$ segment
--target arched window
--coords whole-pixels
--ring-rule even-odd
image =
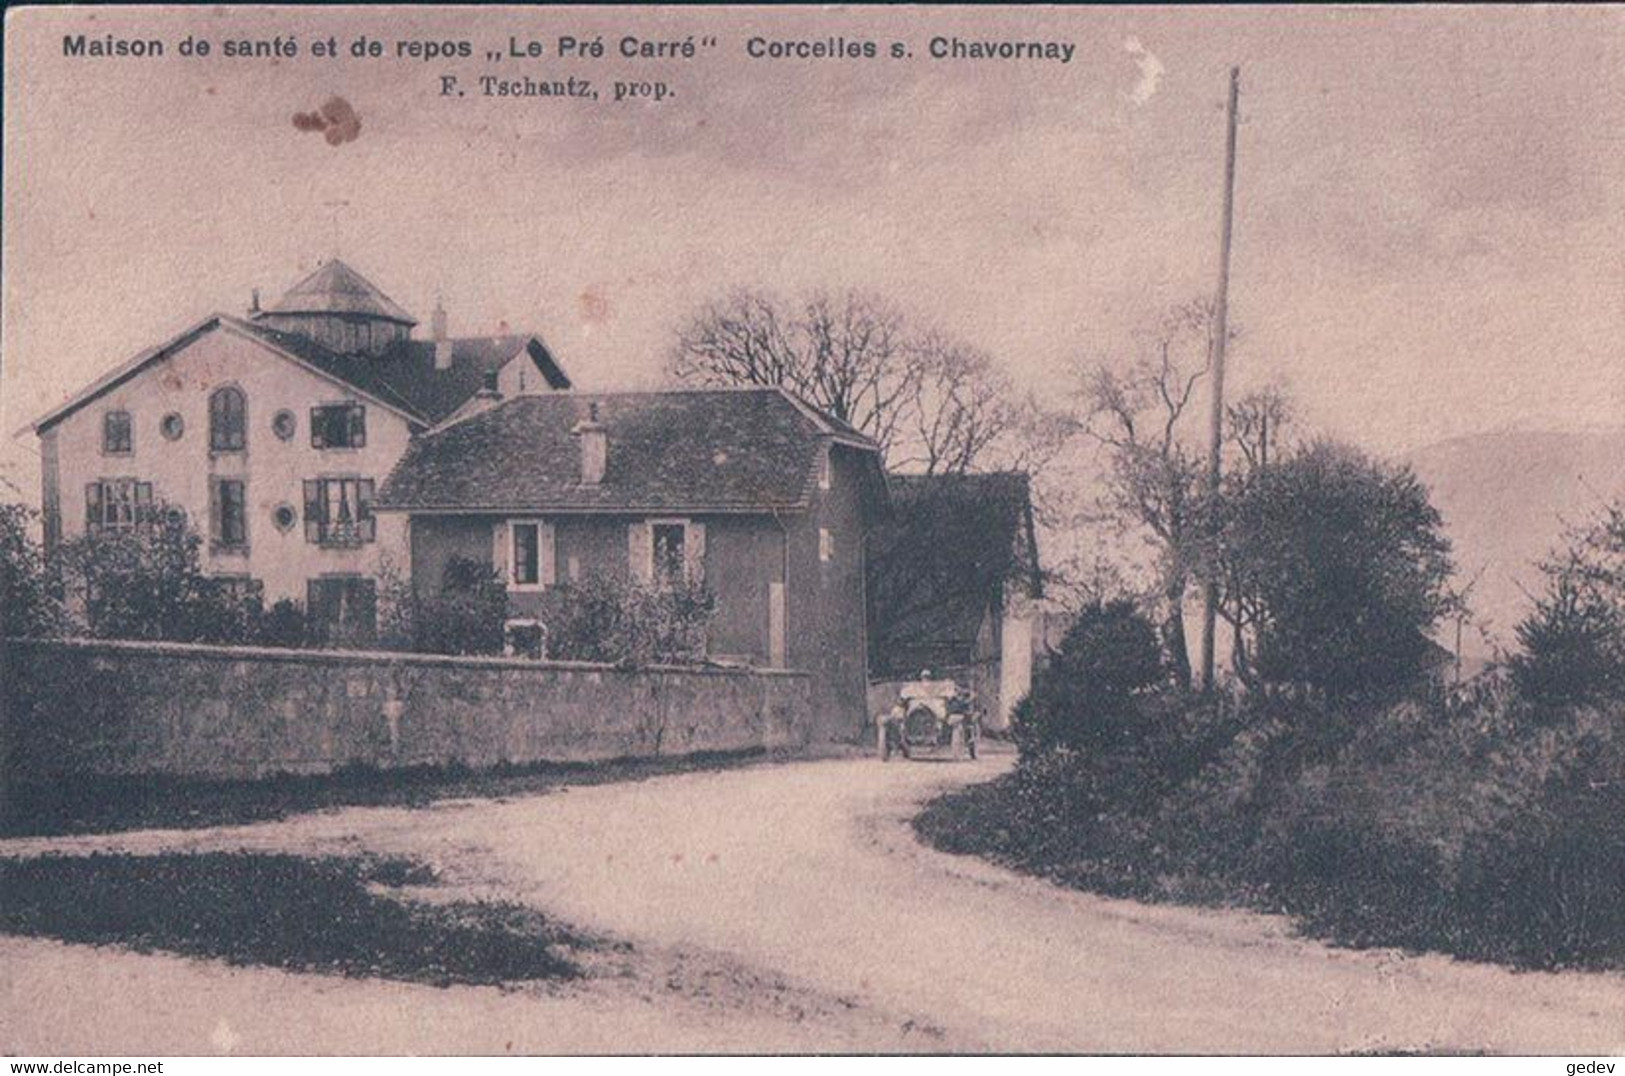
[[[210,397],[210,446],[212,451],[243,451],[246,446],[246,398],[240,389],[228,386],[218,390]]]

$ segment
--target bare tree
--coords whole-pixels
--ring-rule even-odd
[[[959,473],[1017,464],[1033,447],[1021,436],[1032,419],[1028,409],[1015,401],[1010,386],[987,353],[932,328],[911,327],[897,307],[864,291],[818,292],[796,304],[760,291],[738,289],[722,301],[706,305],[679,330],[668,368],[678,381],[706,385],[777,385],[791,390],[812,404],[879,442],[891,469],[932,474]]]
[[[1248,393],[1226,409],[1225,441],[1242,464],[1238,477],[1233,470],[1227,485],[1231,493],[1267,468],[1273,458],[1279,459],[1284,444],[1289,443],[1295,418],[1292,401],[1278,384]],[[1209,534],[1211,544],[1205,570],[1216,571],[1225,576],[1217,581],[1226,599],[1218,604],[1217,613],[1231,628],[1231,665],[1236,677],[1248,687],[1256,686],[1248,642],[1265,612],[1258,597],[1234,571],[1226,568],[1232,564],[1217,547],[1223,538]]]
[[[1267,467],[1272,456],[1277,455],[1283,443],[1289,436],[1295,417],[1293,406],[1284,389],[1278,385],[1271,385],[1247,394],[1226,409],[1226,440],[1241,456],[1249,471]]]
[[[1082,413],[1081,431],[1107,451],[1105,508],[1123,524],[1148,531],[1157,546],[1163,642],[1179,683],[1189,686],[1191,669],[1183,618],[1185,601],[1200,554],[1203,457],[1200,448],[1181,439],[1196,391],[1211,369],[1211,308],[1200,300],[1170,310],[1153,335],[1149,355],[1122,369],[1103,364],[1086,371],[1079,393]]]

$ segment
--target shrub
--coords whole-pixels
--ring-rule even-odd
[[[694,662],[703,659],[706,651],[706,632],[715,610],[714,598],[702,584],[688,580],[658,585],[639,583],[618,575],[594,574],[546,592],[541,620],[547,625],[547,649],[549,658],[633,665]]]
[[[1163,680],[1161,650],[1154,626],[1127,600],[1096,602],[1082,609],[1028,695],[1018,703],[1013,716],[1013,733],[1024,757],[1059,748],[1079,749],[1109,747],[1134,736],[1135,696]]]
[[[1562,559],[1549,561],[1543,567],[1548,587],[1530,616],[1517,625],[1516,633],[1523,650],[1510,661],[1514,685],[1527,699],[1546,708],[1561,709],[1625,694],[1625,595],[1613,591],[1588,561],[1595,554],[1581,537]]]
[[[158,507],[131,530],[85,534],[65,542],[57,559],[65,589],[90,635],[107,638],[232,644],[248,641],[254,634],[252,626],[258,611],[258,597],[230,582],[211,578],[202,571],[200,559],[201,538],[191,529],[183,514]]]
[[[255,640],[258,645],[283,648],[301,648],[307,646],[307,634],[306,617],[302,604],[294,600],[283,598],[274,603],[258,620]]]
[[[1616,896],[1625,867],[1625,703],[1552,714],[1501,690],[1462,701],[1414,700],[1358,711],[1253,695],[1238,709],[1153,692],[1135,697],[1141,733],[1126,745],[1025,755],[1014,774],[932,806],[919,822],[922,833],[954,851],[982,853],[1074,886],[1142,898],[1242,902],[1290,913],[1311,932],[1348,944],[1430,949],[1527,966],[1625,967],[1625,909]]]
[[[1510,823],[1479,833],[1465,856],[1455,900],[1482,921],[1481,935],[1498,943],[1483,954],[1547,967],[1603,962],[1625,966],[1625,907],[1618,898],[1619,880],[1625,872],[1625,748],[1616,714],[1587,716],[1557,735],[1552,744],[1563,757],[1541,784],[1532,804]]]
[[[39,518],[39,513],[23,505],[0,504],[0,635],[38,636],[59,634],[67,627],[67,617],[59,597],[51,569],[33,533]]]
[[[411,619],[414,649],[420,652],[448,654],[501,654],[504,646],[504,626],[508,616],[508,594],[501,577],[486,564],[465,557],[451,557],[443,568],[440,593],[417,598],[412,606]]]

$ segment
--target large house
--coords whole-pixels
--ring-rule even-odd
[[[215,313],[161,345],[142,352],[35,422],[42,458],[42,502],[47,549],[70,534],[131,528],[156,503],[185,512],[207,540],[203,553],[207,572],[261,588],[267,602],[289,597],[304,603],[316,630],[364,635],[382,562],[405,557],[405,536],[397,521],[378,517],[372,510],[377,485],[405,453],[413,438],[441,423],[482,391],[566,390],[571,383],[540,339],[531,335],[449,339],[444,311],[436,308],[428,340],[413,340],[414,319],[355,271],[336,259],[323,265],[274,304],[260,309],[257,296],[246,318]]]
[[[848,739],[863,729],[865,705],[865,536],[886,505],[886,484],[876,444],[777,387],[640,392],[527,394],[479,401],[464,415],[415,440],[380,492],[378,513],[409,518],[411,574],[419,587],[434,587],[453,556],[491,566],[509,582],[511,608],[522,616],[549,586],[599,573],[625,573],[646,581],[683,577],[702,580],[717,602],[706,645],[711,655],[763,667],[800,669],[812,673],[814,712],[826,718],[830,735]]]
[[[527,334],[452,340],[437,307],[428,339],[413,339],[414,318],[343,262],[329,261],[268,307],[255,299],[245,318],[217,313],[111,372],[39,420],[46,543],[52,548],[66,535],[131,528],[158,504],[184,512],[205,537],[205,570],[259,590],[265,601],[298,600],[318,637],[364,642],[373,629],[379,575],[391,564],[420,589],[438,587],[446,560],[454,554],[472,555],[500,570],[521,615],[543,588],[590,571],[623,571],[651,581],[679,569],[702,575],[718,600],[708,648],[716,656],[812,672],[814,697],[833,721],[861,727],[865,676],[863,537],[885,503],[886,483],[873,442],[779,389],[580,394],[541,339]]]
[[[1028,475],[1009,473],[889,477],[893,512],[870,538],[868,580],[872,709],[885,708],[896,695],[900,684],[916,679],[924,669],[972,685],[993,729],[1008,728],[1012,709],[1030,689],[1035,662],[1044,642],[1042,588]]]

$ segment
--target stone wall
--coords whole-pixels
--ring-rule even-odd
[[[126,642],[8,640],[3,645],[6,767],[14,784],[86,775],[153,774],[206,779],[246,779],[278,773],[320,773],[356,763],[383,768],[453,764],[478,767],[805,746],[810,738],[809,677],[798,672],[650,667],[635,671],[591,664],[333,651],[301,651]]]

